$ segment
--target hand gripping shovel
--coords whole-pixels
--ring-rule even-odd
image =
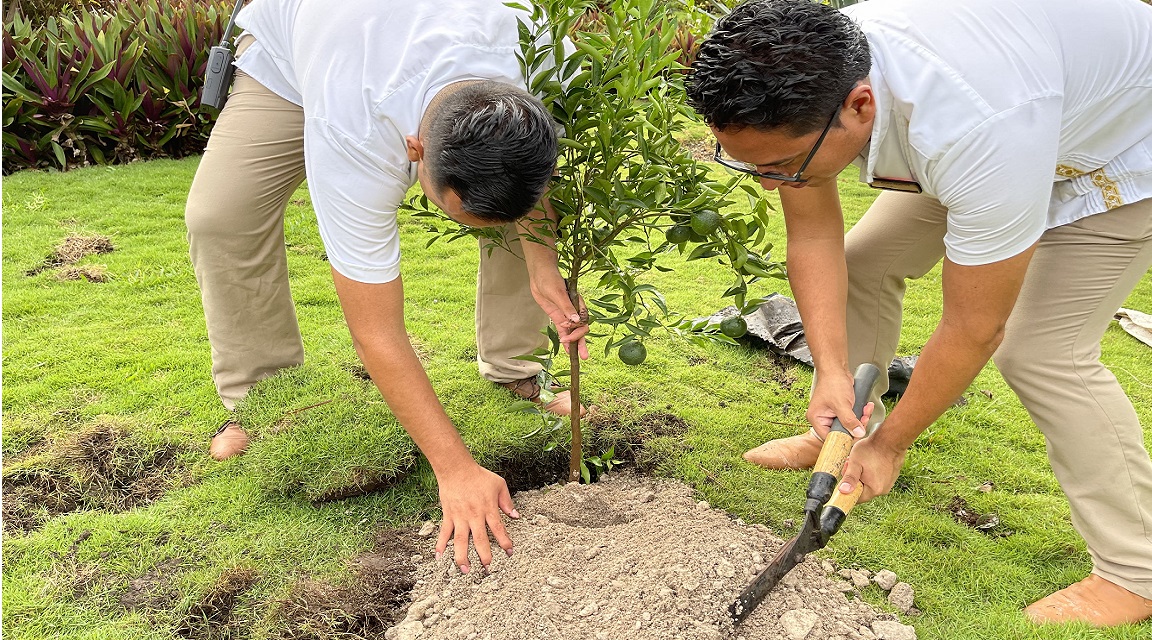
[[[769,564],[728,608],[735,624],[739,625],[792,568],[802,561],[807,553],[825,547],[830,537],[838,531],[846,516],[857,502],[863,490],[863,483],[858,483],[853,493],[845,494],[835,490],[845,462],[853,445],[853,437],[837,418],[833,423],[830,431],[824,442],[807,491],[804,524],[797,536],[785,544]],[[866,362],[858,367],[854,380],[854,412],[858,418],[862,416],[863,409],[880,374],[879,368]]]

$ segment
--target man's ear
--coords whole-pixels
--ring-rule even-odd
[[[405,137],[406,145],[406,151],[407,157],[410,162],[419,162],[422,160],[424,153],[424,149],[422,143],[417,136],[410,135]]]
[[[876,114],[877,105],[874,93],[870,85],[866,83],[861,83],[854,88],[845,101],[845,106],[850,110],[850,117],[854,117],[860,124],[871,126]]]

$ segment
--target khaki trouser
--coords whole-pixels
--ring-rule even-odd
[[[1152,598],[1152,467],[1135,410],[1110,371],[1099,360],[1101,339],[1115,312],[1152,265],[1152,200],[1144,200],[1050,230],[1041,237],[994,362],[1045,436],[1051,465],[1070,503],[1073,525],[1086,541],[1096,573],[1146,598]],[[921,195],[885,192],[845,237],[849,277],[848,339],[851,365],[869,361],[885,371],[898,346],[905,280],[925,275],[944,255],[945,209],[936,200]],[[888,384],[883,375],[873,400],[882,413],[879,397]]]
[[[304,353],[289,285],[283,223],[287,201],[305,177],[302,109],[278,96],[239,70],[232,92],[214,128],[192,184],[186,209],[190,254],[202,296],[212,354],[212,375],[222,402],[231,410],[253,384],[283,368],[302,364]],[[508,382],[537,374],[540,364],[513,359],[547,343],[541,331],[549,320],[531,296],[527,271],[513,225],[504,227],[512,252],[499,248],[481,251],[476,309],[478,356],[481,375],[494,382]]]

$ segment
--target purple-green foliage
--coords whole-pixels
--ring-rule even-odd
[[[64,170],[90,164],[110,164],[157,157],[179,157],[202,152],[218,111],[198,103],[209,49],[219,41],[232,6],[210,0],[120,0],[111,9],[93,8],[78,14],[64,14],[36,24],[20,14],[5,22],[3,38],[3,173],[26,168],[55,168]]]

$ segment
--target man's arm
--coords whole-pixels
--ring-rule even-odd
[[[500,511],[518,518],[504,480],[476,463],[440,403],[422,366],[413,350],[404,325],[402,281],[398,278],[385,284],[365,284],[348,279],[333,269],[336,290],[358,354],[389,407],[429,461],[436,475],[444,517],[436,550],[438,555],[444,551],[449,539],[454,539],[455,560],[464,572],[469,571],[468,540],[471,535],[482,564],[487,568],[492,558],[488,535],[489,528],[500,546],[510,555],[513,547],[501,521]]]
[[[982,266],[963,266],[946,259],[943,270],[943,313],[940,323],[923,349],[905,393],[878,431],[855,446],[845,467],[841,491],[850,492],[858,481],[864,481],[865,487],[861,501],[889,492],[899,474],[905,453],[917,436],[936,420],[968,387],[992,356],[1002,340],[1006,323],[1019,293],[1035,246],[1011,258]]]
[[[790,285],[803,321],[806,340],[812,353],[816,372],[816,380],[807,416],[809,422],[825,435],[835,417],[858,438],[865,435],[865,428],[853,411],[853,377],[847,361],[846,314],[847,294],[847,275],[844,251],[844,224],[835,180],[799,188],[779,188],[787,232],[787,262]]]
[[[567,350],[575,342],[581,359],[588,359],[588,353],[584,336],[588,333],[587,319],[580,316],[585,312],[581,301],[581,309],[577,311],[568,294],[566,284],[558,269],[558,257],[555,247],[555,230],[558,217],[548,200],[544,198],[541,202],[543,217],[536,211],[518,222],[517,227],[530,279],[530,285],[533,297],[557,327],[561,342]]]

